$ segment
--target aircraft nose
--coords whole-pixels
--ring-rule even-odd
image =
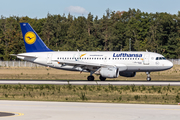
[[[169,69],[173,67],[173,63],[170,61],[168,61],[167,67],[168,65]]]

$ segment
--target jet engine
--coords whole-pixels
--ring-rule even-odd
[[[117,78],[119,76],[119,72],[118,68],[114,67],[111,67],[107,68],[109,67],[105,68],[106,67],[100,69],[100,74],[102,77],[109,78]]]
[[[128,77],[134,77],[136,74],[136,72],[119,72],[120,77],[121,76]]]

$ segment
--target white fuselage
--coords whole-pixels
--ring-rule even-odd
[[[77,61],[85,63],[87,63],[87,66],[92,63],[110,66],[114,66],[118,68],[120,72],[121,71],[140,72],[145,72],[160,71],[169,69],[173,67],[173,64],[169,61],[164,58],[165,57],[160,54],[151,52],[142,52],[122,51],[110,51],[112,52],[104,51],[105,52],[93,51],[90,52],[86,51],[59,51],[55,52],[54,51],[50,52],[40,52],[22,53],[17,55],[21,55],[23,56],[18,56],[18,58],[32,62],[46,66],[47,66],[59,69],[74,71],[82,71],[86,72],[87,70],[82,69],[82,67],[78,67],[78,65],[72,65],[60,64],[62,63],[57,61]],[[24,56],[34,56],[32,57],[22,57]],[[33,57],[35,56],[36,58]]]

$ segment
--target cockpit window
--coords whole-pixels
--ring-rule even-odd
[[[164,57],[156,57],[156,60],[166,60],[166,58]]]

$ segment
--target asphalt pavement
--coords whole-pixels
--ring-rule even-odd
[[[6,117],[0,117],[1,120],[55,120],[179,120],[180,116],[180,106],[176,105],[156,105],[150,104],[152,105],[142,104],[128,104],[106,103],[92,103],[70,102],[49,102],[27,101],[12,101],[0,100],[0,112],[5,111],[9,113],[14,113],[15,115],[14,116]]]
[[[151,85],[158,86],[165,86],[169,85],[174,86],[180,86],[180,81],[149,81],[151,82],[147,81],[93,81],[77,80],[73,80],[69,81],[65,80],[0,80],[0,84],[46,84],[63,85],[71,84],[74,85],[98,85],[96,84],[103,85],[110,85],[108,84],[115,85],[138,85],[153,86]]]

